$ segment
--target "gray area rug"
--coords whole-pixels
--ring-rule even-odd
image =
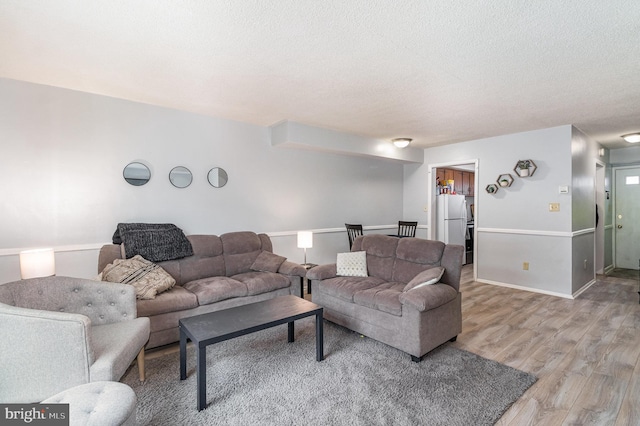
[[[187,380],[179,381],[179,353],[172,353],[146,362],[147,379],[142,385],[139,381],[137,368],[129,369],[122,381],[133,388],[138,398],[137,418],[140,425],[459,425],[492,425],[537,379],[532,375],[445,344],[431,352],[419,363],[412,362],[410,356],[386,345],[325,321],[325,361],[315,362],[315,330],[313,317],[296,322],[296,342],[287,343],[287,326],[283,325],[211,346],[207,350],[207,409],[198,412],[196,406],[195,350],[188,348]]]

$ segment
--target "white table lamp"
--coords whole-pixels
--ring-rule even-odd
[[[306,248],[313,248],[313,233],[310,231],[299,231],[297,235],[297,244],[298,248],[304,248],[304,265],[308,264],[307,263],[306,258]]]
[[[55,258],[53,248],[45,248],[43,249],[38,249],[22,251],[19,255],[20,263],[21,278],[26,279],[40,277],[46,277],[55,275]]]

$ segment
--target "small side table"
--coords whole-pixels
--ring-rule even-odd
[[[308,263],[307,263],[303,264],[301,264],[307,271],[319,265],[316,264]],[[300,283],[301,289],[301,297],[305,298],[304,297],[304,278],[301,277]],[[311,280],[307,279],[308,287],[308,294],[312,294],[312,287]]]

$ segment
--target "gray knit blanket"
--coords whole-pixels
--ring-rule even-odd
[[[157,262],[182,258],[193,255],[193,250],[190,242],[186,237],[182,230],[175,225],[169,224],[127,223],[119,223],[112,239],[114,244],[124,244],[125,256],[128,259],[139,254],[144,258],[152,262]]]

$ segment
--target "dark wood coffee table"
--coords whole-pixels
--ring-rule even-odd
[[[316,361],[322,361],[324,357],[323,352],[323,307],[298,297],[289,295],[223,310],[182,319],[179,320],[180,338],[180,380],[186,379],[186,349],[187,339],[191,340],[197,348],[197,407],[199,411],[206,408],[206,346],[286,323],[288,324],[288,342],[294,342],[294,321],[303,318],[316,315]]]

